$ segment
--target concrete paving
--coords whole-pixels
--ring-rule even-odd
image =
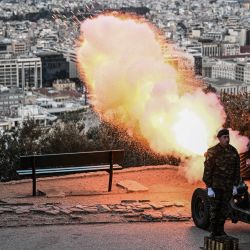
[[[124,180],[119,182],[118,181],[117,186],[119,186],[123,188],[128,192],[141,192],[148,191],[148,188],[137,182],[132,180]]]
[[[169,221],[188,221],[192,218],[187,214],[181,213],[176,213],[176,208],[181,206],[174,203],[170,204],[169,202],[160,202],[156,203],[148,201],[127,200],[123,200],[118,204],[102,204],[90,205],[78,204],[72,206],[58,203],[30,204],[0,202],[0,227],[22,226],[41,225],[64,224],[73,224],[82,223],[80,224],[105,223],[149,222],[162,221],[166,222]]]
[[[105,249],[112,250],[126,250],[130,249],[137,250],[150,250],[154,249],[177,250],[200,250],[203,245],[204,239],[209,233],[194,226],[192,222],[176,222],[157,223],[126,223],[110,224],[80,225],[60,225],[28,227],[22,227],[0,228],[0,240],[1,242],[0,249],[6,250],[31,250],[46,249],[50,250],[65,249],[78,249],[101,250]],[[240,250],[250,250],[250,238],[249,240],[250,229],[249,225],[242,223],[234,224],[230,223],[226,223],[226,232],[230,235],[238,238],[240,243]]]

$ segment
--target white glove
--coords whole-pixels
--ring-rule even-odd
[[[238,191],[237,193],[237,187],[235,186],[233,186],[233,190],[232,194],[233,196],[237,195]]]
[[[210,187],[208,187],[207,190],[208,197],[215,197],[215,194],[212,188]]]

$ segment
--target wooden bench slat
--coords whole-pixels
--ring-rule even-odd
[[[110,165],[100,165],[98,166],[88,166],[69,168],[55,168],[37,169],[35,170],[36,174],[44,174],[55,173],[74,172],[81,172],[97,170],[108,170],[110,169]],[[17,170],[17,173],[20,175],[32,175],[32,169],[29,169],[25,170]],[[121,169],[123,168],[119,165],[115,164],[113,167],[113,169]]]
[[[28,166],[32,166],[34,160],[36,167],[39,168],[50,166],[50,167],[63,166],[76,166],[87,165],[108,164],[110,161],[110,157],[108,153],[110,151],[94,151],[92,152],[81,152],[75,153],[57,154],[39,155],[31,156],[33,155],[27,156],[21,156],[20,159],[20,169],[25,169],[27,165]],[[112,150],[113,154],[113,162],[116,163],[121,164],[123,160],[124,156],[124,151],[122,150]]]

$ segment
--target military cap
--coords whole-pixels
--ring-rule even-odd
[[[225,128],[223,130],[222,128],[219,132],[218,130],[217,138],[219,138],[224,135],[229,135],[229,130]]]

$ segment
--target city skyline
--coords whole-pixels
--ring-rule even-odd
[[[122,13],[132,13],[144,18],[161,30],[163,38],[172,46],[173,50],[171,55],[165,59],[167,63],[172,63],[180,73],[190,70],[196,73],[197,83],[203,81],[204,87],[211,86],[219,93],[237,94],[250,93],[250,14],[249,10],[250,1],[223,0],[219,1],[187,1],[182,0],[176,1],[152,1],[146,0],[142,1],[107,1],[61,1],[57,0],[45,1],[30,0],[22,1],[0,1],[0,79],[2,102],[2,111],[6,106],[9,113],[10,107],[16,108],[17,101],[21,104],[27,97],[19,92],[28,91],[36,96],[39,92],[34,90],[41,88],[52,88],[54,83],[59,79],[67,85],[67,81],[76,83],[76,92],[80,92],[81,102],[87,103],[87,95],[86,88],[81,86],[81,80],[77,64],[77,51],[80,32],[80,23],[86,19],[97,16],[104,12],[118,11]],[[18,88],[14,95],[12,88]],[[14,102],[10,101],[13,95]],[[36,102],[30,102],[33,106]]]

